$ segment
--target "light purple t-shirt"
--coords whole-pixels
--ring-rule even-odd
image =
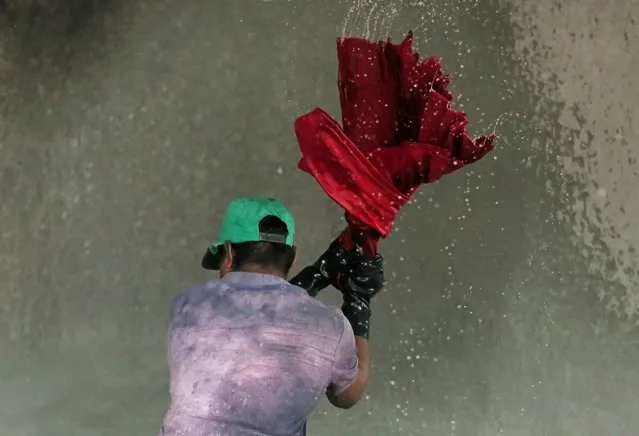
[[[252,273],[232,272],[220,280],[195,287],[176,297],[173,303],[169,336],[169,351],[171,406],[164,419],[159,436],[298,436],[305,434],[306,421],[326,389],[340,393],[353,383],[358,373],[355,340],[351,326],[341,313],[308,296],[305,291],[276,276]]]

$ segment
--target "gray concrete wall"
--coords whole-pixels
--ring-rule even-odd
[[[340,212],[309,177],[296,170],[298,154],[292,127],[293,118],[318,104],[338,116],[334,40],[341,33],[397,40],[413,27],[420,52],[442,56],[475,134],[497,129],[498,149],[483,161],[432,186],[423,187],[383,245],[390,284],[374,305],[374,376],[366,401],[353,410],[340,413],[324,404],[310,421],[311,435],[433,435],[634,436],[639,426],[638,317],[639,312],[637,185],[639,81],[636,77],[638,44],[637,1],[584,0],[559,3],[550,0],[414,1],[183,1],[23,2],[6,0],[0,24],[0,435],[71,436],[154,434],[167,405],[165,342],[169,299],[181,289],[208,276],[198,268],[200,252],[214,234],[224,203],[238,195],[275,195],[287,201],[297,215],[303,261],[311,261],[341,228]],[[326,301],[337,303],[336,294],[325,294]]]

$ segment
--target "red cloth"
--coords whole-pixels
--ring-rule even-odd
[[[420,61],[419,54],[412,51],[412,31],[399,46],[385,41],[372,42],[359,38],[338,38],[337,43],[339,66],[338,80],[343,128],[323,110],[318,108],[298,118],[295,123],[295,130],[303,157],[299,163],[300,169],[312,175],[328,195],[345,210],[348,225],[340,238],[348,249],[357,241],[370,254],[376,253],[379,239],[388,236],[397,213],[421,184],[434,182],[443,176],[479,159],[493,149],[494,135],[483,136],[474,141],[466,134],[467,119],[465,114],[451,109],[452,95],[447,89],[450,79],[442,72],[440,62],[435,56]]]

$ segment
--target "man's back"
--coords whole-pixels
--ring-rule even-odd
[[[171,369],[171,407],[165,418],[161,435],[171,436],[218,435],[232,436],[257,435],[297,436],[303,434],[306,419],[329,384],[335,392],[344,391],[357,377],[357,362],[355,344],[351,327],[341,313],[308,296],[305,291],[276,276],[232,271],[219,281],[196,287],[178,296],[173,302],[169,349],[169,361]]]

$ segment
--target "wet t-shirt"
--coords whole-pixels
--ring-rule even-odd
[[[306,420],[326,390],[340,393],[355,381],[358,370],[354,335],[349,323],[341,313],[308,296],[305,291],[276,276],[252,273],[234,272],[228,274],[221,280],[197,286],[176,297],[173,303],[169,335],[169,352],[171,404],[159,434],[165,436],[298,436],[305,435]]]

